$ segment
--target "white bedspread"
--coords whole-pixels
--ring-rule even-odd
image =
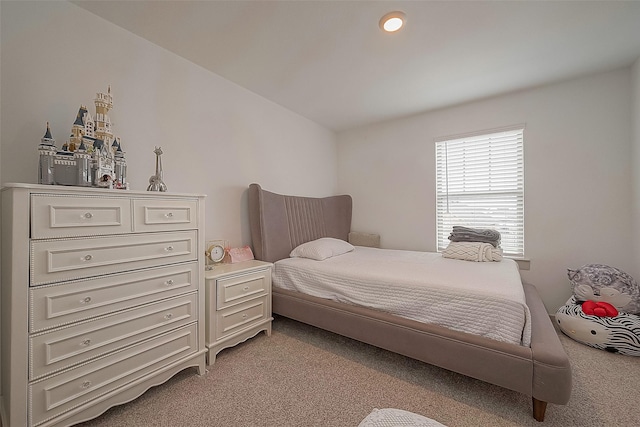
[[[439,325],[452,329],[482,336],[500,341],[529,346],[531,336],[530,313],[526,303],[517,264],[513,260],[504,259],[500,262],[474,262],[443,258],[441,254],[436,253],[379,249],[357,246],[354,251],[321,261],[302,258],[288,258],[276,262],[273,275],[273,287],[297,291],[318,297],[379,310],[417,321]]]

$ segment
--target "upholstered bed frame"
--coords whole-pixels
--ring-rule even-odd
[[[525,284],[524,289],[532,317],[531,348],[497,341],[429,324],[425,324],[370,309],[348,305],[277,288],[273,289],[273,312],[277,314],[462,374],[531,396],[533,403],[533,417],[543,422],[547,403],[566,404],[571,394],[572,380],[570,364],[546,310],[534,286]],[[280,195],[263,190],[257,183],[249,186],[249,216],[254,253],[257,259],[272,262],[288,257],[291,250],[300,244],[323,237],[332,237],[347,240],[351,225],[352,199],[347,195],[319,198]]]

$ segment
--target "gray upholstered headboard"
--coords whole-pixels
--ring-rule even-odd
[[[347,241],[351,225],[352,213],[352,200],[350,195],[343,195],[320,198],[281,195],[263,190],[258,184],[250,184],[249,189],[249,217],[254,255],[256,259],[272,262],[288,257],[292,249],[303,243],[323,237],[333,237]]]

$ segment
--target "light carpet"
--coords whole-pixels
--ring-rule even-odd
[[[192,368],[183,371],[164,384],[153,388],[134,401],[111,409],[101,416],[81,425],[85,427],[160,426],[165,427],[198,426],[356,426],[375,408],[397,408],[423,415],[450,427],[465,426],[640,426],[638,399],[640,395],[640,358],[613,354],[582,345],[560,334],[562,343],[572,361],[574,384],[573,394],[567,406],[548,404],[545,422],[541,424],[532,419],[530,397],[479,381],[281,317],[276,317],[271,338],[262,333],[244,343],[221,352],[207,374],[200,378]]]

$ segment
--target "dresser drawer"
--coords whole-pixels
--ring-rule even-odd
[[[197,326],[193,324],[186,327],[175,330],[114,353],[106,357],[94,360],[75,369],[61,373],[29,385],[29,396],[28,403],[29,417],[33,425],[37,425],[100,396],[154,372],[197,351]]]
[[[195,229],[197,226],[197,200],[163,200],[141,199],[133,199],[134,213],[134,231],[138,232],[145,231],[165,231]]]
[[[111,351],[116,350],[197,320],[197,292],[179,297],[125,311],[106,317],[41,334],[32,336],[29,341],[30,368],[29,373],[30,380],[73,366]]]
[[[261,321],[267,318],[267,295],[263,297],[251,300],[220,311],[216,312],[216,339],[218,340]]]
[[[35,241],[31,241],[31,286],[77,279],[126,271],[165,264],[197,260],[197,230],[186,232],[154,233],[119,236],[98,237],[82,239]]]
[[[130,233],[132,229],[131,212],[131,203],[129,199],[122,198],[40,195],[32,195],[31,200],[31,238],[43,238],[68,237]]]
[[[107,314],[139,305],[197,290],[200,273],[196,262],[152,269],[136,272],[119,274],[75,282],[29,288],[29,304],[30,308],[29,331],[32,333],[82,320]]]
[[[271,282],[270,269],[251,273],[217,279],[216,278],[217,298],[216,297],[217,310],[267,294],[269,291]]]

